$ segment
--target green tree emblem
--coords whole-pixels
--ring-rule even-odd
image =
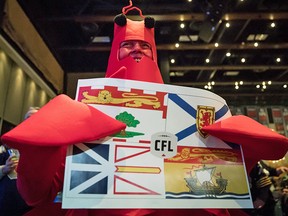
[[[140,121],[139,121],[131,114],[130,114],[126,111],[119,114],[115,117],[115,119],[124,123],[128,127],[132,127],[136,128],[139,123],[140,125]],[[135,132],[123,130],[121,132],[113,136],[118,137],[132,137],[142,135],[144,135],[144,133]]]

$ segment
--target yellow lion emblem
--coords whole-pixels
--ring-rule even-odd
[[[97,96],[95,96],[89,95],[87,91],[86,91],[82,93],[85,98],[80,101],[87,104],[118,104],[125,103],[125,106],[130,107],[140,107],[143,105],[149,105],[156,109],[160,108],[160,102],[159,102],[157,97],[151,96],[142,96],[135,93],[122,93],[122,98],[116,98],[112,97],[112,93],[107,90],[103,90],[99,92]]]

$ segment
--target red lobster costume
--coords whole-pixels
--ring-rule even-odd
[[[132,216],[149,215],[197,215],[201,216],[210,215],[246,215],[243,211],[235,209],[228,210],[224,209],[122,209],[61,209],[61,204],[53,202],[58,192],[62,190],[63,184],[66,152],[67,146],[79,143],[92,141],[121,131],[126,125],[87,105],[73,100],[64,95],[59,95],[43,107],[35,114],[20,124],[14,129],[2,136],[2,141],[11,147],[19,149],[21,155],[18,167],[18,176],[17,183],[19,191],[29,205],[34,206],[33,210],[26,214],[30,216],[46,216],[69,215],[73,216],[128,215]],[[115,22],[114,36],[106,77],[118,78],[159,83],[163,83],[161,75],[157,65],[157,56],[154,38],[154,21],[151,17],[140,21],[134,21],[127,19],[124,13],[116,17]],[[243,149],[248,174],[256,162],[262,159],[274,160],[283,157],[288,149],[288,139],[272,131],[264,126],[245,116],[233,116],[209,126],[203,127],[204,131],[225,141],[241,144]],[[142,40],[150,43],[152,47],[153,59],[144,56],[139,63],[128,57],[120,61],[118,55],[120,43],[125,40]]]

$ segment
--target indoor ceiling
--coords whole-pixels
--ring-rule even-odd
[[[134,0],[133,5],[139,7],[142,11],[144,16],[153,16],[156,20],[155,35],[158,52],[159,65],[163,74],[168,74],[165,77],[166,83],[176,85],[188,86],[200,88],[208,87],[212,91],[221,96],[231,105],[255,104],[260,105],[288,105],[288,88],[284,88],[288,83],[288,1],[280,0],[171,0]],[[71,73],[94,73],[98,77],[104,76],[106,68],[113,35],[113,18],[122,11],[123,7],[129,5],[129,0],[17,0],[43,39],[65,73],[66,77]],[[138,17],[136,11],[132,11],[127,14],[133,18]],[[180,24],[185,24],[181,28]],[[178,43],[179,47],[174,46]],[[171,62],[172,58],[175,62]]]

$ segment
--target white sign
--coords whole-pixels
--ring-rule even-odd
[[[241,149],[239,145],[224,142],[201,131],[202,127],[231,116],[228,106],[222,98],[206,90],[184,87],[107,78],[101,79],[87,79],[78,81],[76,100],[90,105],[127,125],[126,130],[100,140],[89,143],[80,143],[70,147],[66,159],[66,166],[62,208],[68,208],[168,208],[252,208],[252,202]]]

